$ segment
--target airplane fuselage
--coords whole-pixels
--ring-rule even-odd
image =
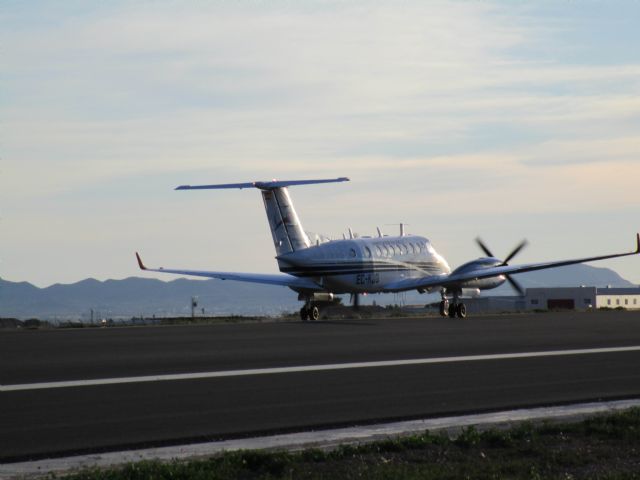
[[[366,237],[330,241],[278,256],[277,260],[281,271],[299,277],[309,277],[332,293],[375,293],[387,291],[386,285],[403,278],[420,278],[426,276],[447,274],[452,271],[445,259],[437,253],[427,238],[420,236],[398,236]]]

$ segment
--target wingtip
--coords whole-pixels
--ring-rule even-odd
[[[147,270],[147,269],[144,265],[138,253],[139,252],[135,252],[135,253],[139,267],[142,270]]]

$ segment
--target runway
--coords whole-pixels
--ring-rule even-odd
[[[465,319],[410,319],[402,318],[306,323],[231,324],[198,326],[26,331],[0,331],[0,458],[1,462],[75,453],[178,444],[277,432],[290,432],[341,426],[597,400],[640,397],[640,312],[593,312],[490,316]]]

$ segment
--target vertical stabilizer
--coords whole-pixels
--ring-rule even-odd
[[[261,190],[270,227],[277,255],[289,253],[310,247],[310,241],[303,229],[288,192],[287,187],[297,185],[308,185],[350,181],[345,177],[328,179],[292,180],[278,181],[235,183],[230,184],[186,185],[178,186],[176,190],[234,189],[256,188]]]
[[[310,241],[303,229],[286,187],[279,187],[261,190],[262,195],[268,220],[274,243],[277,255],[289,253],[310,247]]]

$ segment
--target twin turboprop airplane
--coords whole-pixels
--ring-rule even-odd
[[[586,262],[640,254],[640,234],[637,234],[636,250],[631,252],[549,262],[512,265],[507,264],[527,243],[522,241],[504,260],[496,258],[478,238],[477,242],[487,256],[465,263],[452,271],[447,262],[434,248],[427,238],[413,235],[383,236],[378,229],[378,237],[354,237],[338,240],[312,242],[303,229],[288,192],[288,187],[293,186],[350,181],[346,177],[331,179],[276,181],[192,186],[178,186],[176,190],[233,189],[255,188],[261,191],[276,251],[280,274],[266,274],[157,268],[146,268],[137,252],[138,265],[142,270],[284,286],[298,292],[298,299],[305,302],[299,313],[302,320],[319,320],[321,307],[333,301],[334,294],[351,294],[357,307],[358,294],[400,292],[415,290],[421,293],[439,291],[441,295],[440,315],[464,318],[467,310],[461,299],[464,293],[493,289],[508,281],[522,296],[523,290],[510,275]]]

